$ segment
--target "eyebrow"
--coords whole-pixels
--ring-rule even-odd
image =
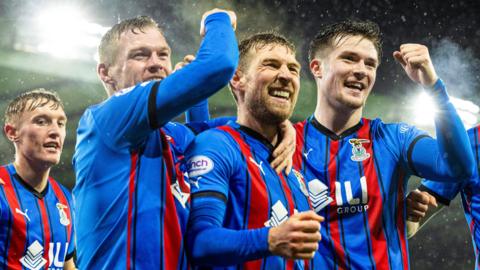
[[[140,46],[129,49],[129,52],[142,51],[152,51],[152,47],[146,46]],[[166,46],[160,46],[162,47],[154,48],[153,47],[153,51],[166,51],[171,52],[171,51],[170,47]]]
[[[56,118],[54,117],[49,116],[51,115],[45,114],[40,114],[35,116],[34,115],[33,119],[42,118]],[[62,115],[59,117],[57,117],[61,120],[67,120],[67,116],[66,115]]]
[[[289,66],[294,66],[300,69],[301,67],[300,63],[297,61],[293,62],[289,62],[288,61],[287,66],[291,67]],[[262,61],[263,62],[281,62],[280,60],[273,58],[267,58]]]
[[[339,54],[342,55],[360,55],[360,54],[354,51],[346,50],[347,51],[343,51]],[[376,59],[371,57],[367,57],[366,60],[371,61],[377,64],[378,63],[378,59],[377,61]]]

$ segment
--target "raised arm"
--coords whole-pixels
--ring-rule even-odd
[[[103,103],[93,107],[85,115],[83,121],[90,122],[102,131],[103,141],[114,148],[130,148],[138,146],[152,130],[162,126],[176,116],[190,107],[213,94],[227,84],[235,69],[238,61],[238,48],[232,27],[235,23],[235,13],[215,9],[204,14],[205,36],[195,59],[188,65],[172,74],[161,81],[146,82],[118,92]]]
[[[409,150],[410,156],[410,161],[413,165],[413,169],[419,176],[440,181],[461,181],[469,177],[473,174],[474,166],[474,158],[471,149],[466,131],[458,114],[450,101],[444,83],[438,77],[433,66],[427,47],[419,44],[403,44],[398,51],[394,52],[394,57],[402,66],[409,77],[415,82],[419,83],[424,86],[433,98],[438,108],[435,118],[435,123],[437,139],[435,140],[427,136],[421,137],[414,141]]]

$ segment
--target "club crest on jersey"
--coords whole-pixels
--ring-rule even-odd
[[[301,190],[303,194],[307,197],[308,197],[308,189],[307,189],[303,175],[298,171],[294,169],[292,169],[292,171],[294,174],[299,184]]]
[[[351,144],[352,148],[352,153],[351,160],[359,162],[368,159],[370,156],[369,152],[368,154],[363,144],[365,143],[369,143],[370,141],[366,139],[362,139],[354,138],[353,139],[349,139],[349,143]]]
[[[203,155],[197,155],[199,156],[195,156],[188,160],[187,165],[187,169],[189,177],[196,177],[205,174],[209,172],[214,168],[214,164],[212,160],[208,157]]]
[[[68,207],[60,203],[57,203],[56,206],[59,212],[60,219],[60,223],[65,226],[71,225],[70,224],[70,220],[69,220],[67,215],[65,211]]]

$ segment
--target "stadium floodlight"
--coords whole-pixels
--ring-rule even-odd
[[[72,6],[60,6],[48,8],[38,14],[35,20],[35,26],[37,30],[37,35],[38,41],[37,50],[41,52],[45,52],[61,58],[83,58],[87,57],[92,59],[95,49],[99,42],[101,37],[109,28],[97,24],[88,22],[87,18],[82,14],[81,10]]]
[[[431,97],[424,91],[421,91],[421,92],[415,100],[414,107],[414,119],[417,125],[422,125],[424,126],[433,124],[433,120],[437,109],[435,104]]]
[[[424,126],[433,126],[434,117],[438,109],[432,99],[426,92],[422,91],[415,100],[413,116],[415,121],[417,125]],[[480,107],[476,105],[472,102],[468,100],[457,98],[450,96],[450,100],[453,105],[456,109],[462,121],[466,128],[470,128],[476,125],[478,121],[479,111],[480,113]]]

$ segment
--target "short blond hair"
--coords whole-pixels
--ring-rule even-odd
[[[100,44],[98,48],[99,62],[107,64],[113,64],[116,59],[115,59],[118,47],[118,41],[123,33],[130,31],[135,34],[142,32],[147,28],[152,27],[157,29],[163,36],[163,31],[158,25],[151,17],[147,16],[138,16],[138,17],[127,19],[120,22],[116,24],[109,30],[105,33],[101,40]]]
[[[64,111],[64,105],[57,93],[53,91],[42,89],[44,88],[40,88],[25,92],[19,95],[10,102],[7,107],[5,113],[5,123],[16,123],[23,113],[27,111],[32,111],[40,107],[47,105],[48,103],[52,103],[51,108],[55,110],[61,107]]]

